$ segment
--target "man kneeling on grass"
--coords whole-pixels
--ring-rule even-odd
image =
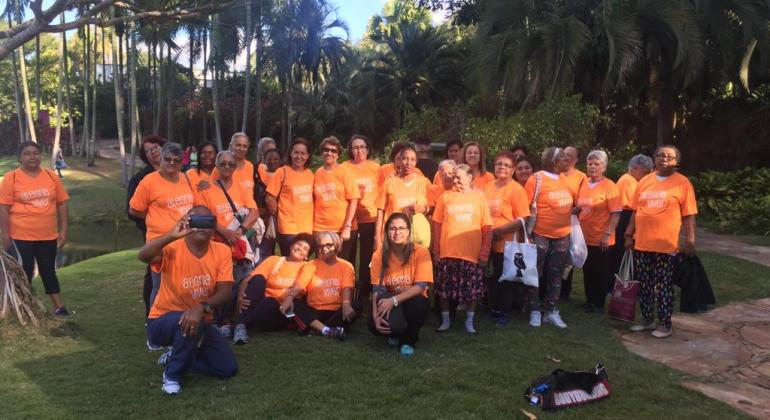
[[[164,367],[162,390],[172,396],[180,391],[182,377],[189,372],[224,378],[228,378],[237,374],[238,366],[234,354],[216,329],[210,324],[213,309],[227,302],[231,297],[233,278],[230,248],[223,244],[211,241],[214,230],[191,227],[191,216],[211,216],[211,212],[205,206],[196,206],[186,215],[181,218],[167,234],[146,243],[139,251],[138,258],[145,263],[160,264],[162,283],[148,317],[147,332],[149,340],[162,346],[172,346],[157,362]]]

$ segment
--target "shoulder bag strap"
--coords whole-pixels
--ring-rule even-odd
[[[184,175],[184,179],[185,178],[189,188],[190,188],[192,194],[194,195],[195,193],[195,189],[193,189],[192,185],[186,172],[180,172]]]
[[[238,211],[234,203],[228,193],[226,189],[221,181],[221,179],[217,179],[216,182],[223,192],[232,210],[234,216],[239,222],[240,224],[240,218],[238,214]]]
[[[271,273],[271,276],[275,276],[278,272],[286,260],[286,257],[280,257],[278,261],[276,263]]]

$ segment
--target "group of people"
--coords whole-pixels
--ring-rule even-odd
[[[529,326],[540,327],[542,323],[567,328],[558,308],[560,300],[569,295],[572,266],[569,250],[572,215],[577,213],[589,252],[583,270],[586,311],[600,313],[625,249],[634,249],[635,277],[642,283],[639,299],[643,321],[631,328],[661,338],[670,336],[674,270],[680,230],[684,228],[684,253],[694,253],[696,204],[692,184],[676,170],[682,158],[676,146],[661,146],[652,157],[635,155],[617,183],[605,177],[609,158],[603,150],[591,150],[586,156],[586,174],[575,168],[579,155],[574,147],[549,147],[535,160],[523,146],[499,153],[489,162],[480,143],[446,143],[444,161],[433,162],[427,141],[394,143],[388,163],[381,165],[372,158],[372,144],[366,136],[354,135],[344,146],[338,138],[327,137],[318,144],[323,166],[310,170],[312,147],[304,138],[293,139],[283,160],[274,140],[265,137],[257,142],[257,165],[247,159],[251,142],[245,133],[234,133],[226,151],[209,142],[196,146],[196,162],[183,172],[183,147],[149,135],[141,142],[140,157],[146,166],[133,177],[128,188],[127,211],[147,240],[138,257],[147,264],[144,287],[147,321],[147,347],[166,350],[158,361],[164,365],[163,391],[177,394],[183,377],[190,371],[226,378],[238,372],[235,357],[225,340],[245,345],[251,332],[295,328],[299,331],[343,340],[351,323],[363,315],[371,332],[383,336],[404,355],[412,355],[430,311],[432,289],[441,333],[452,330],[453,312],[465,311],[464,331],[477,334],[476,312],[481,304],[500,327],[510,323],[515,300],[522,297],[529,312]],[[0,242],[19,254],[30,280],[36,263],[57,315],[68,315],[60,296],[54,266],[56,251],[67,240],[67,193],[55,173],[41,168],[40,148],[34,143],[23,143],[19,154],[20,168],[6,174],[0,186]],[[499,280],[505,263],[505,242],[527,240],[536,244],[539,286],[522,286]],[[417,225],[430,220],[427,236]]]

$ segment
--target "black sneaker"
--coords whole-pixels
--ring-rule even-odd
[[[54,311],[54,315],[59,316],[70,316],[70,312],[66,309],[67,308],[63,306],[58,308]]]
[[[330,338],[335,338],[344,341],[346,337],[345,331],[343,327],[332,327],[334,328],[330,328],[328,333],[326,336]]]

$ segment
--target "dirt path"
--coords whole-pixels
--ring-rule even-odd
[[[770,419],[770,298],[723,306],[702,314],[675,314],[673,318],[674,334],[666,340],[656,339],[645,333],[620,332],[620,337],[625,347],[634,353],[653,361],[661,363],[692,376],[681,385],[728,404],[756,418]],[[716,234],[699,228],[697,240],[699,250],[732,256],[770,267],[770,248],[744,243],[731,236]]]

